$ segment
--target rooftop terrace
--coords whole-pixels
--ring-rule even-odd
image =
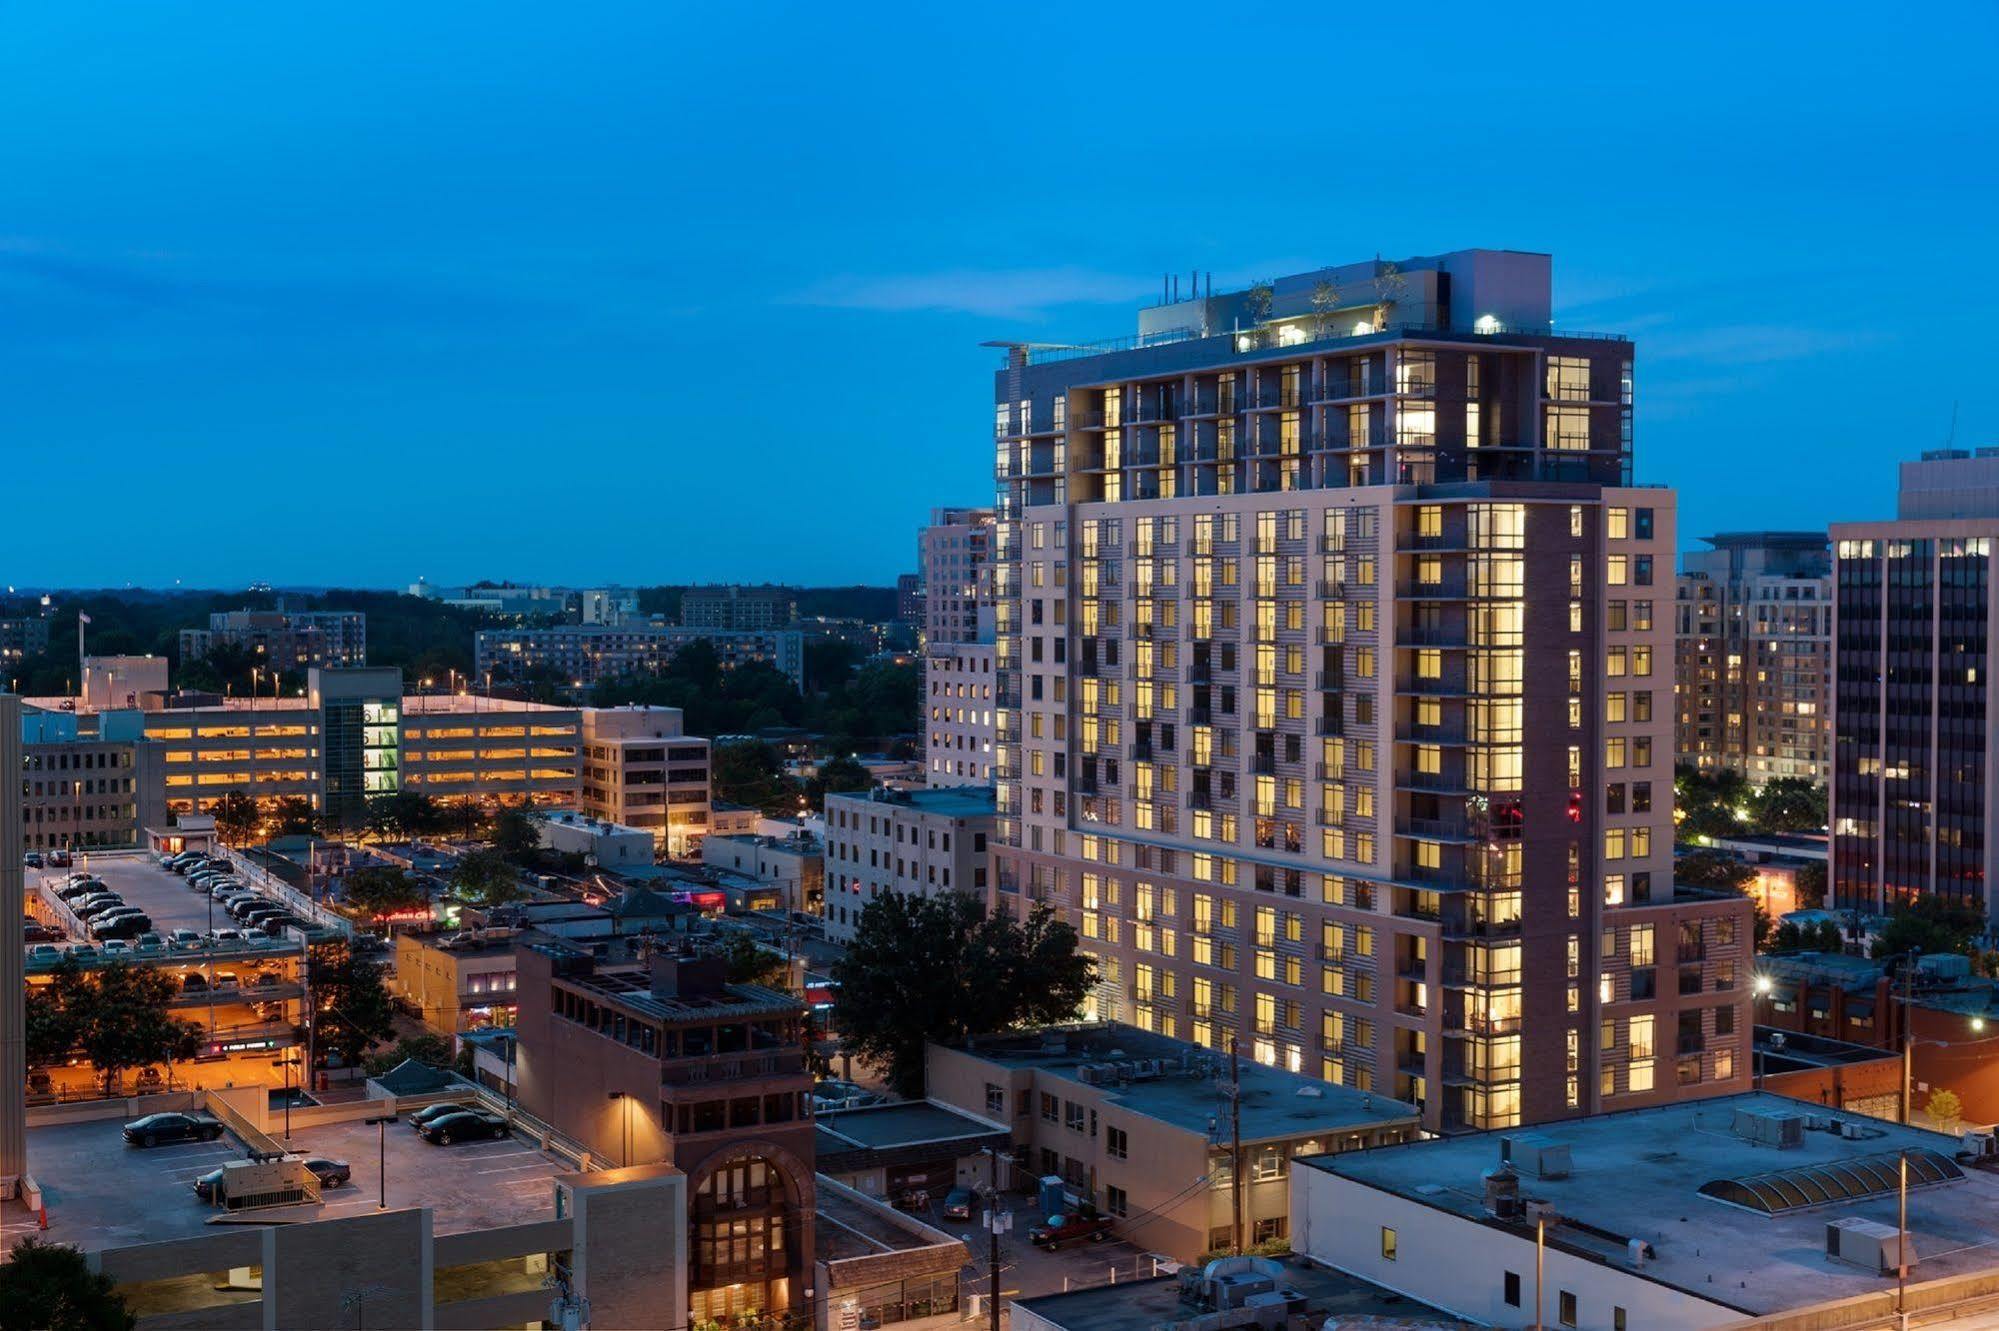
[[[982,1038],[967,1052],[1008,1068],[1031,1068],[1038,1074],[1092,1086],[1132,1112],[1205,1136],[1213,1122],[1227,1118],[1228,1057],[1194,1045],[1114,1023],[1095,1026],[1058,1028],[1011,1037]],[[1247,1142],[1351,1130],[1418,1119],[1417,1107],[1386,1097],[1328,1083],[1240,1058],[1241,1133]],[[1098,1068],[1114,1069],[1107,1077]]]

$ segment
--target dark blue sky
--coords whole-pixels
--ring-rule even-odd
[[[1995,256],[1995,6],[1655,5],[1348,7],[641,4],[14,6],[0,53],[0,398],[0,581],[33,584],[460,581],[886,580],[913,563],[914,528],[932,504],[990,499],[990,339],[1123,335],[1164,270],[1213,269],[1218,286],[1326,263],[1481,245],[1553,252],[1560,325],[1631,332],[1639,344],[1639,476],[1680,486],[1684,535],[1749,524],[1808,527],[1891,512],[1894,460],[1943,443],[1957,402],[1959,444],[1999,443],[1990,325],[1999,309]]]

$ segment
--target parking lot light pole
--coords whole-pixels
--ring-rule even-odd
[[[271,1066],[284,1068],[285,1074],[284,1138],[289,1148],[291,1137],[292,1082],[291,1077],[292,1059],[288,1056],[277,1060],[271,1060]]]
[[[365,1118],[364,1124],[378,1126],[378,1211],[386,1209],[386,1126],[396,1118],[394,1114]]]

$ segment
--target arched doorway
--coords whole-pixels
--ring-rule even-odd
[[[814,1201],[810,1170],[792,1153],[769,1141],[744,1142],[699,1166],[689,1201],[688,1276],[689,1318],[693,1331],[732,1331],[736,1327],[785,1322],[806,1311],[804,1296],[812,1261],[809,1218]]]

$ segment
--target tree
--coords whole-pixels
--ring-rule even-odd
[[[1974,940],[1984,929],[1986,923],[1982,910],[1977,907],[1949,901],[1931,894],[1921,894],[1906,906],[1893,912],[1874,940],[1871,954],[1878,959],[1903,956],[1913,950],[1928,954],[1970,951]]]
[[[131,1331],[137,1319],[126,1306],[110,1276],[92,1271],[82,1250],[69,1245],[46,1242],[32,1235],[14,1245],[6,1262],[0,1264],[0,1331]]]
[[[65,957],[54,972],[51,984],[27,987],[25,995],[25,1027],[26,1061],[30,1069],[63,1063],[75,1048],[81,1035],[81,1023],[86,1011],[87,994],[82,993],[88,986],[75,959]]]
[[[1802,777],[1777,777],[1768,781],[1752,796],[1749,807],[1756,830],[1766,833],[1822,831],[1827,827],[1827,793],[1824,787]]]
[[[367,866],[346,874],[341,886],[341,899],[348,907],[371,918],[427,908],[431,899],[425,887],[398,866]]]
[[[309,799],[301,796],[283,796],[272,801],[268,818],[272,826],[271,835],[277,837],[317,835],[321,827],[322,818]]]
[[[926,898],[890,892],[877,897],[862,912],[854,940],[832,972],[839,989],[834,1020],[850,1050],[883,1065],[893,1088],[911,1098],[923,1093],[925,1049],[928,1043],[958,1043],[971,1036],[1073,1019],[1096,976],[1095,961],[1078,951],[1075,931],[1040,905],[1024,924],[1006,915],[987,916],[981,902],[957,891]]]
[[[453,869],[451,879],[454,890],[461,899],[480,907],[492,907],[520,899],[526,894],[519,881],[518,871],[495,848],[483,848],[464,855]]]
[[[520,861],[532,855],[541,847],[541,820],[530,810],[523,808],[508,808],[500,811],[494,820],[490,838],[494,850],[509,861]]]
[[[198,1025],[170,1016],[170,1004],[179,991],[166,971],[117,963],[98,970],[89,978],[88,999],[71,999],[85,1004],[78,1016],[78,1043],[82,1052],[103,1077],[106,1093],[113,1093],[124,1070],[190,1059],[201,1049],[202,1029]]]
[[[756,808],[766,813],[788,813],[796,811],[797,790],[783,777],[778,751],[770,744],[751,741],[716,745],[712,752],[710,774],[712,796],[716,799]]]
[[[780,987],[786,983],[788,966],[784,958],[764,948],[747,932],[736,932],[730,936],[723,953],[728,969],[728,980],[732,983],[755,984]]]
[[[379,1076],[411,1058],[430,1067],[443,1068],[454,1066],[455,1052],[453,1041],[429,1031],[415,1035],[401,1037],[387,1050],[367,1055],[363,1061],[364,1068],[369,1076]]]
[[[1725,852],[1717,851],[1697,851],[1676,858],[1673,869],[1674,881],[1687,885],[1743,893],[1757,877],[1755,869]]]
[[[434,799],[420,791],[404,790],[392,794],[373,797],[367,801],[364,818],[366,832],[379,840],[396,839],[414,839],[438,830],[445,824],[444,815]]]
[[[1937,1088],[1931,1092],[1926,1103],[1926,1111],[1942,1133],[1954,1133],[1958,1128],[1962,1115],[1962,1103],[1958,1094],[1947,1088]]]
[[[1811,860],[1801,863],[1795,873],[1794,882],[1797,902],[1800,909],[1816,909],[1822,907],[1825,899],[1828,879],[1827,864],[1823,861]]]
[[[229,790],[213,802],[208,811],[216,820],[217,831],[225,842],[231,844],[244,844],[253,838],[261,822],[261,812],[255,799],[242,790]]]
[[[824,762],[808,787],[808,796],[813,808],[823,808],[825,796],[834,793],[845,793],[869,790],[875,783],[871,772],[853,756],[843,755]]]
[[[353,1065],[371,1048],[394,1033],[394,1008],[383,980],[383,966],[355,954],[344,942],[313,945],[306,960],[312,1004],[302,1036],[310,1034],[316,1062],[323,1067],[329,1053],[339,1053],[344,1064]]]

